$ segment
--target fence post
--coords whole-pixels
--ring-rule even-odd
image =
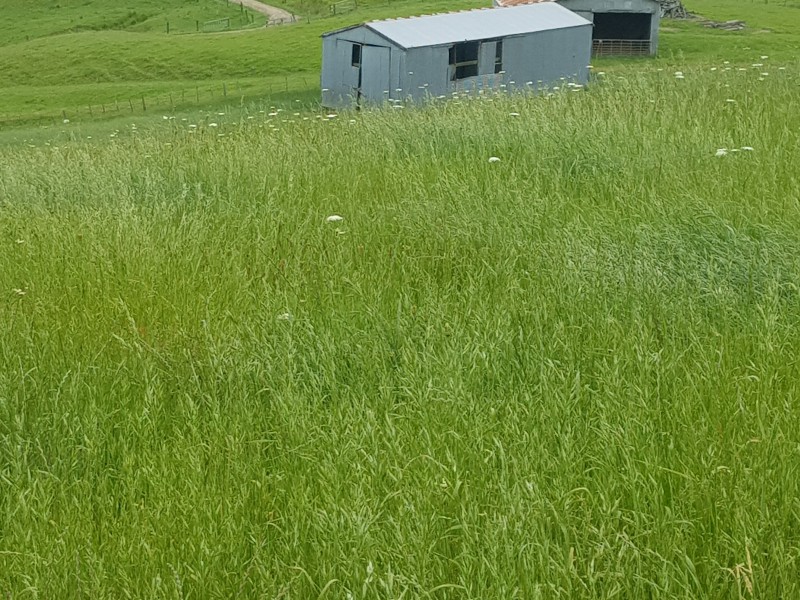
[[[196,32],[199,32],[200,28],[199,24],[199,20],[196,20]]]
[[[169,34],[170,32],[170,25],[168,19],[166,22],[166,33]]]
[[[141,98],[142,102],[143,111],[146,111],[147,109],[144,95],[143,94]]]
[[[129,102],[130,110],[133,114],[134,109],[133,108],[132,101],[129,97]]]

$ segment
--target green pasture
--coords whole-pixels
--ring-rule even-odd
[[[134,24],[114,24],[121,5],[95,0],[87,5],[62,3],[60,9],[38,4],[37,27],[21,36],[13,21],[30,10],[25,2],[11,5],[1,26],[10,28],[0,47],[0,85],[5,89],[0,101],[0,124],[6,127],[57,120],[64,112],[68,117],[86,119],[108,118],[108,105],[137,105],[157,107],[161,111],[190,104],[196,108],[219,104],[218,94],[227,102],[258,100],[268,102],[280,89],[304,94],[317,92],[321,52],[320,35],[326,31],[366,20],[482,6],[482,2],[442,0],[422,4],[417,0],[359,3],[357,9],[334,17],[324,12],[308,13],[294,25],[220,33],[166,34],[161,25],[170,18],[174,32],[180,22],[176,12],[186,13],[185,23],[194,23],[201,14],[217,18],[222,10],[239,14],[240,9],[217,2],[166,3],[142,2],[138,12],[149,17]],[[638,69],[658,63],[664,66],[729,61],[747,63],[764,54],[776,60],[794,60],[800,52],[800,6],[796,2],[776,3],[697,0],[688,3],[689,9],[716,20],[738,17],[749,24],[743,33],[711,30],[694,21],[663,21],[660,57],[654,61],[597,61],[602,68]],[[76,29],[71,23],[81,15],[97,20],[97,28]],[[226,96],[230,88],[237,90],[230,99]]]
[[[0,514],[0,592],[9,598],[682,598],[792,598],[800,595],[800,481],[797,470],[800,435],[800,236],[800,74],[795,64],[770,63],[769,67],[684,67],[682,80],[670,70],[596,75],[590,91],[567,88],[551,96],[464,98],[422,109],[396,108],[330,117],[286,109],[172,121],[89,140],[82,135],[0,152]]]
[[[596,61],[589,86],[532,96],[497,94],[326,115],[318,110],[319,33],[368,18],[428,12],[419,2],[362,4],[344,16],[322,18],[324,6],[296,25],[235,33],[170,35],[160,29],[164,16],[189,24],[225,5],[198,2],[137,3],[135,24],[98,1],[39,8],[36,33],[0,35],[0,493],[0,598],[7,599],[501,599],[744,600],[800,597],[800,69],[797,2],[692,1],[689,8],[713,20],[745,19],[745,32],[711,31],[697,22],[665,22],[658,59]],[[30,3],[13,0],[6,5],[0,32]]]

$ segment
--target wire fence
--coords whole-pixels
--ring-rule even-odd
[[[607,39],[594,39],[592,47],[592,54],[597,57],[610,56],[638,56],[650,54],[651,49],[650,40]]]
[[[273,99],[284,101],[291,99],[293,95],[303,97],[305,102],[315,98],[318,81],[312,74],[306,76],[295,75],[272,79],[261,85],[255,85],[249,81],[245,86],[237,82],[224,82],[214,86],[205,85],[160,92],[131,95],[104,102],[93,103],[67,108],[0,117],[0,126],[11,126],[24,124],[69,121],[98,120],[134,115],[168,114],[225,105],[243,106],[252,102],[268,102]]]

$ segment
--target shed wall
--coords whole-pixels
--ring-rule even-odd
[[[352,48],[354,43],[364,45],[362,52],[362,90],[369,94],[361,96],[373,102],[379,102],[397,96],[396,91],[392,96],[392,91],[401,86],[400,77],[400,68],[403,61],[404,50],[395,46],[389,41],[365,27],[358,27],[324,37],[321,78],[322,102],[325,107],[341,107],[353,105],[359,82],[359,68],[352,65]],[[369,55],[370,46],[376,48],[376,55]],[[384,57],[386,47],[389,51],[388,60]],[[379,54],[380,60],[371,60]]]
[[[447,94],[449,90],[449,46],[436,46],[415,48],[408,50],[406,54],[406,61],[405,84],[403,88],[403,98],[423,99],[430,96],[434,97]]]
[[[509,38],[504,41],[503,58],[504,77],[505,83],[511,87],[522,87],[531,81],[536,87],[558,85],[561,77],[582,84],[587,82],[592,49],[591,25],[561,30],[544,31],[532,35]]]
[[[504,84],[510,89],[527,89],[526,82],[540,82],[539,87],[555,85],[563,78],[583,84],[588,81],[588,67],[591,57],[591,25],[563,29],[542,31],[525,35],[503,38],[503,73],[494,75],[495,40],[483,42],[479,56],[479,76],[457,81],[450,81],[449,46],[414,48],[406,51],[407,71],[403,74],[406,78],[402,98],[424,99],[428,97],[447,96],[458,90],[472,91],[483,88],[497,89]]]

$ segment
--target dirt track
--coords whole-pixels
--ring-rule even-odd
[[[267,16],[270,23],[287,23],[294,22],[296,18],[291,13],[279,8],[259,2],[258,0],[229,0],[229,3],[238,4]]]

